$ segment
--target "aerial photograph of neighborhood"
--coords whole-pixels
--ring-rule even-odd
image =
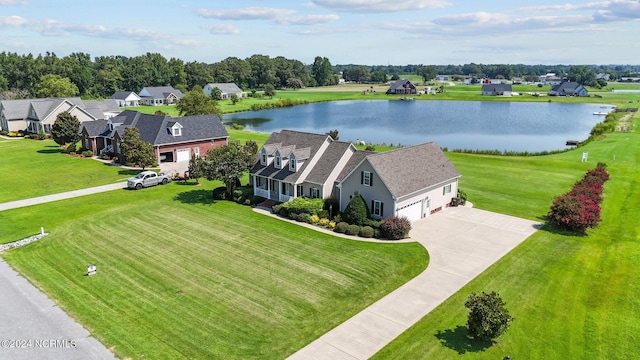
[[[640,357],[640,218],[640,33],[640,0],[492,1],[447,0],[157,1],[153,2],[41,0],[0,0],[0,360],[269,359],[313,360],[418,359],[632,359]]]

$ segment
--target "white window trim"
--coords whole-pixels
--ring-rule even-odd
[[[312,196],[310,197],[315,198],[320,198],[320,189],[313,187],[311,191],[312,191]]]
[[[289,161],[289,170],[294,171],[294,173],[297,169],[296,168],[297,162],[295,158],[290,158]]]
[[[372,173],[368,171],[363,171],[363,185],[367,186],[371,186],[371,175]]]
[[[381,212],[382,208],[382,202],[378,200],[373,200],[374,204],[373,209],[373,215],[380,216],[382,216]]]

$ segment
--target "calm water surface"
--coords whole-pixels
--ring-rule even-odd
[[[592,127],[605,118],[592,113],[611,110],[598,104],[535,103],[519,102],[444,101],[419,101],[373,100],[369,101],[341,101],[309,104],[287,108],[228,114],[223,117],[224,124],[236,123],[244,125],[246,130],[271,133],[285,129],[322,133],[338,128],[340,140],[363,141],[375,144],[394,144],[411,145],[432,141],[450,149],[467,149],[525,151],[534,152],[538,151],[564,149],[567,140],[583,140],[587,138]]]

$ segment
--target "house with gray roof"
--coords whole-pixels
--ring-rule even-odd
[[[141,99],[139,95],[134,92],[130,91],[119,91],[114,93],[111,97],[111,99],[115,100],[119,107],[124,107],[139,106]]]
[[[239,99],[243,97],[243,91],[234,83],[209,83],[204,86],[203,89],[204,94],[208,97],[210,97],[213,89],[218,88],[220,91],[221,99],[230,99],[234,93]]]
[[[389,88],[386,92],[386,94],[396,94],[400,95],[413,94],[417,94],[417,87],[409,80],[404,79],[400,79],[395,81],[391,83]]]
[[[482,95],[495,96],[512,96],[512,84],[482,84]]]
[[[83,100],[79,98],[45,98],[41,99],[7,100],[0,100],[0,127],[2,130],[13,131],[26,130],[33,133],[37,133],[41,130],[50,135],[51,127],[59,114],[66,111],[72,115],[76,116],[81,123],[86,122],[109,118],[117,115],[120,111],[114,100]]]
[[[395,215],[406,216],[412,221],[420,219],[444,208],[457,196],[459,173],[437,145],[433,142],[380,153],[357,150],[352,143],[332,140],[331,136],[286,130],[272,134],[258,152],[256,162],[250,171],[250,181],[254,188],[255,195],[280,202],[285,202],[300,196],[316,198],[336,198],[340,203],[340,212],[344,210],[352,197],[357,193],[361,194],[369,205],[373,217],[379,219]]]
[[[588,96],[588,92],[586,88],[582,85],[576,82],[564,80],[560,84],[552,86],[552,87],[548,94],[550,96],[577,96],[584,97]]]
[[[145,87],[139,92],[140,102],[143,105],[155,106],[168,105],[176,104],[178,100],[184,96],[182,92],[170,86],[161,86],[159,87]]]
[[[218,116],[214,114],[207,115],[187,116],[180,118],[175,118],[168,116],[145,114],[130,110],[125,110],[120,115],[101,122],[96,122],[89,124],[83,124],[81,135],[83,146],[97,154],[107,151],[118,157],[122,156],[120,148],[125,128],[137,128],[140,134],[140,138],[153,146],[157,163],[188,161],[192,155],[199,156],[204,156],[209,149],[227,144],[229,135]]]

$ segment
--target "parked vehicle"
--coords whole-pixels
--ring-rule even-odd
[[[143,188],[160,184],[164,185],[171,181],[171,175],[162,173],[158,173],[151,171],[142,171],[134,177],[128,179],[127,184],[128,188],[139,190]]]

